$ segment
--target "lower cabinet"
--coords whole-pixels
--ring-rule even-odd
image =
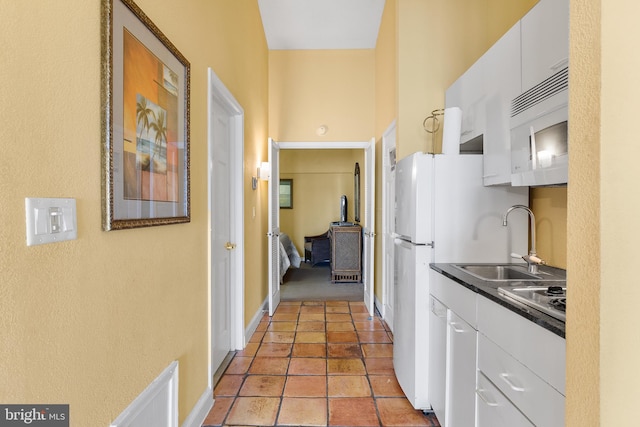
[[[446,427],[458,427],[473,426],[475,421],[475,402],[476,360],[476,341],[477,331],[450,309],[448,310],[447,341],[448,345],[446,382],[447,386],[446,405]]]
[[[429,330],[429,360],[428,393],[433,411],[438,419],[441,426],[446,426],[446,414],[445,410],[446,392],[447,343],[447,307],[432,295],[430,295]]]
[[[560,427],[564,425],[565,385],[565,339],[487,298],[432,270],[430,279],[429,348],[429,396],[436,415],[442,427]]]
[[[475,425],[475,400],[477,332],[474,327],[476,319],[476,294],[433,271],[436,275],[431,277],[430,313],[429,394],[433,409],[442,427],[467,427]]]
[[[477,427],[495,427],[499,426],[518,427],[535,427],[480,371],[479,370],[477,378],[477,390],[476,394],[477,398]]]
[[[478,372],[489,380],[503,397],[508,400],[529,420],[530,424],[512,424],[478,423],[477,427],[510,427],[514,425],[531,425],[549,427],[564,427],[565,403],[565,340],[538,325],[485,298],[478,300]]]

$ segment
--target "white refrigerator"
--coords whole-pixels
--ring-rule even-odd
[[[510,217],[510,227],[502,227],[502,216],[510,206],[517,204],[528,205],[528,187],[483,186],[483,167],[482,154],[435,154],[415,153],[397,162],[396,170],[396,208],[394,331],[393,359],[396,376],[407,398],[416,409],[431,410],[431,404],[428,393],[429,371],[429,263],[512,262],[511,252],[528,254],[528,217],[524,215]]]

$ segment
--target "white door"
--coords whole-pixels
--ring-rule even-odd
[[[241,348],[244,338],[241,325],[236,324],[243,321],[242,296],[243,259],[241,245],[243,233],[242,222],[235,220],[242,211],[242,194],[237,190],[242,183],[243,110],[210,68],[209,73],[208,127],[209,169],[208,173],[209,203],[209,266],[211,325],[211,375],[218,369],[230,351]]]
[[[268,241],[269,247],[269,317],[273,315],[280,301],[280,267],[279,226],[279,148],[276,142],[269,138],[269,150],[268,159],[271,169],[271,175],[269,181],[268,191],[269,203],[269,225]]]
[[[373,137],[365,150],[365,198],[366,196],[363,236],[363,275],[364,301],[370,315],[374,316],[374,269],[375,253],[374,249],[375,239],[375,140]]]
[[[382,296],[382,316],[393,333],[394,271],[394,260],[395,202],[395,180],[396,148],[396,126],[394,121],[388,128],[383,135],[382,140],[382,180],[383,184],[382,193]]]

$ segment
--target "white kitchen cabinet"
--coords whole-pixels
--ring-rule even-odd
[[[461,76],[447,89],[445,96],[445,107],[459,107],[462,112],[462,116],[460,142],[462,144],[484,134],[485,128],[485,59],[481,57]]]
[[[452,311],[448,309],[447,342],[448,346],[447,350],[446,397],[446,427],[464,427],[473,426],[475,421],[476,359],[476,340],[477,332],[466,322]]]
[[[483,185],[502,185],[511,183],[510,115],[511,101],[521,93],[520,29],[520,22],[518,22],[487,51],[484,56],[486,70],[485,77],[485,86],[486,94],[485,98],[486,120],[484,140],[483,175]]]
[[[428,390],[432,408],[442,427],[446,426],[446,414],[445,410],[446,396],[446,373],[447,341],[447,307],[438,300],[432,295],[430,295],[429,332],[429,379]]]
[[[521,20],[522,76],[522,92],[526,91],[567,66],[569,49],[569,0],[540,0]]]
[[[475,421],[476,341],[476,293],[431,269],[430,274],[430,309],[430,356],[429,393],[433,409],[441,425],[445,427],[464,427],[473,426]],[[443,317],[446,309],[446,319]]]
[[[535,427],[504,395],[481,373],[478,372],[477,385],[477,422],[476,427]]]
[[[505,397],[515,405],[535,426],[564,426],[565,384],[565,339],[551,332],[506,308],[486,298],[478,298],[478,334],[477,363],[478,371],[487,377]],[[491,427],[510,427],[510,424],[495,424]]]

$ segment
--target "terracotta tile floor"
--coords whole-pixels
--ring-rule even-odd
[[[265,316],[244,350],[236,353],[214,390],[215,404],[202,426],[439,426],[437,419],[414,409],[406,399],[395,377],[392,360],[393,348],[392,335],[379,317],[369,318],[363,302],[328,301],[324,302],[281,302],[273,317]]]

